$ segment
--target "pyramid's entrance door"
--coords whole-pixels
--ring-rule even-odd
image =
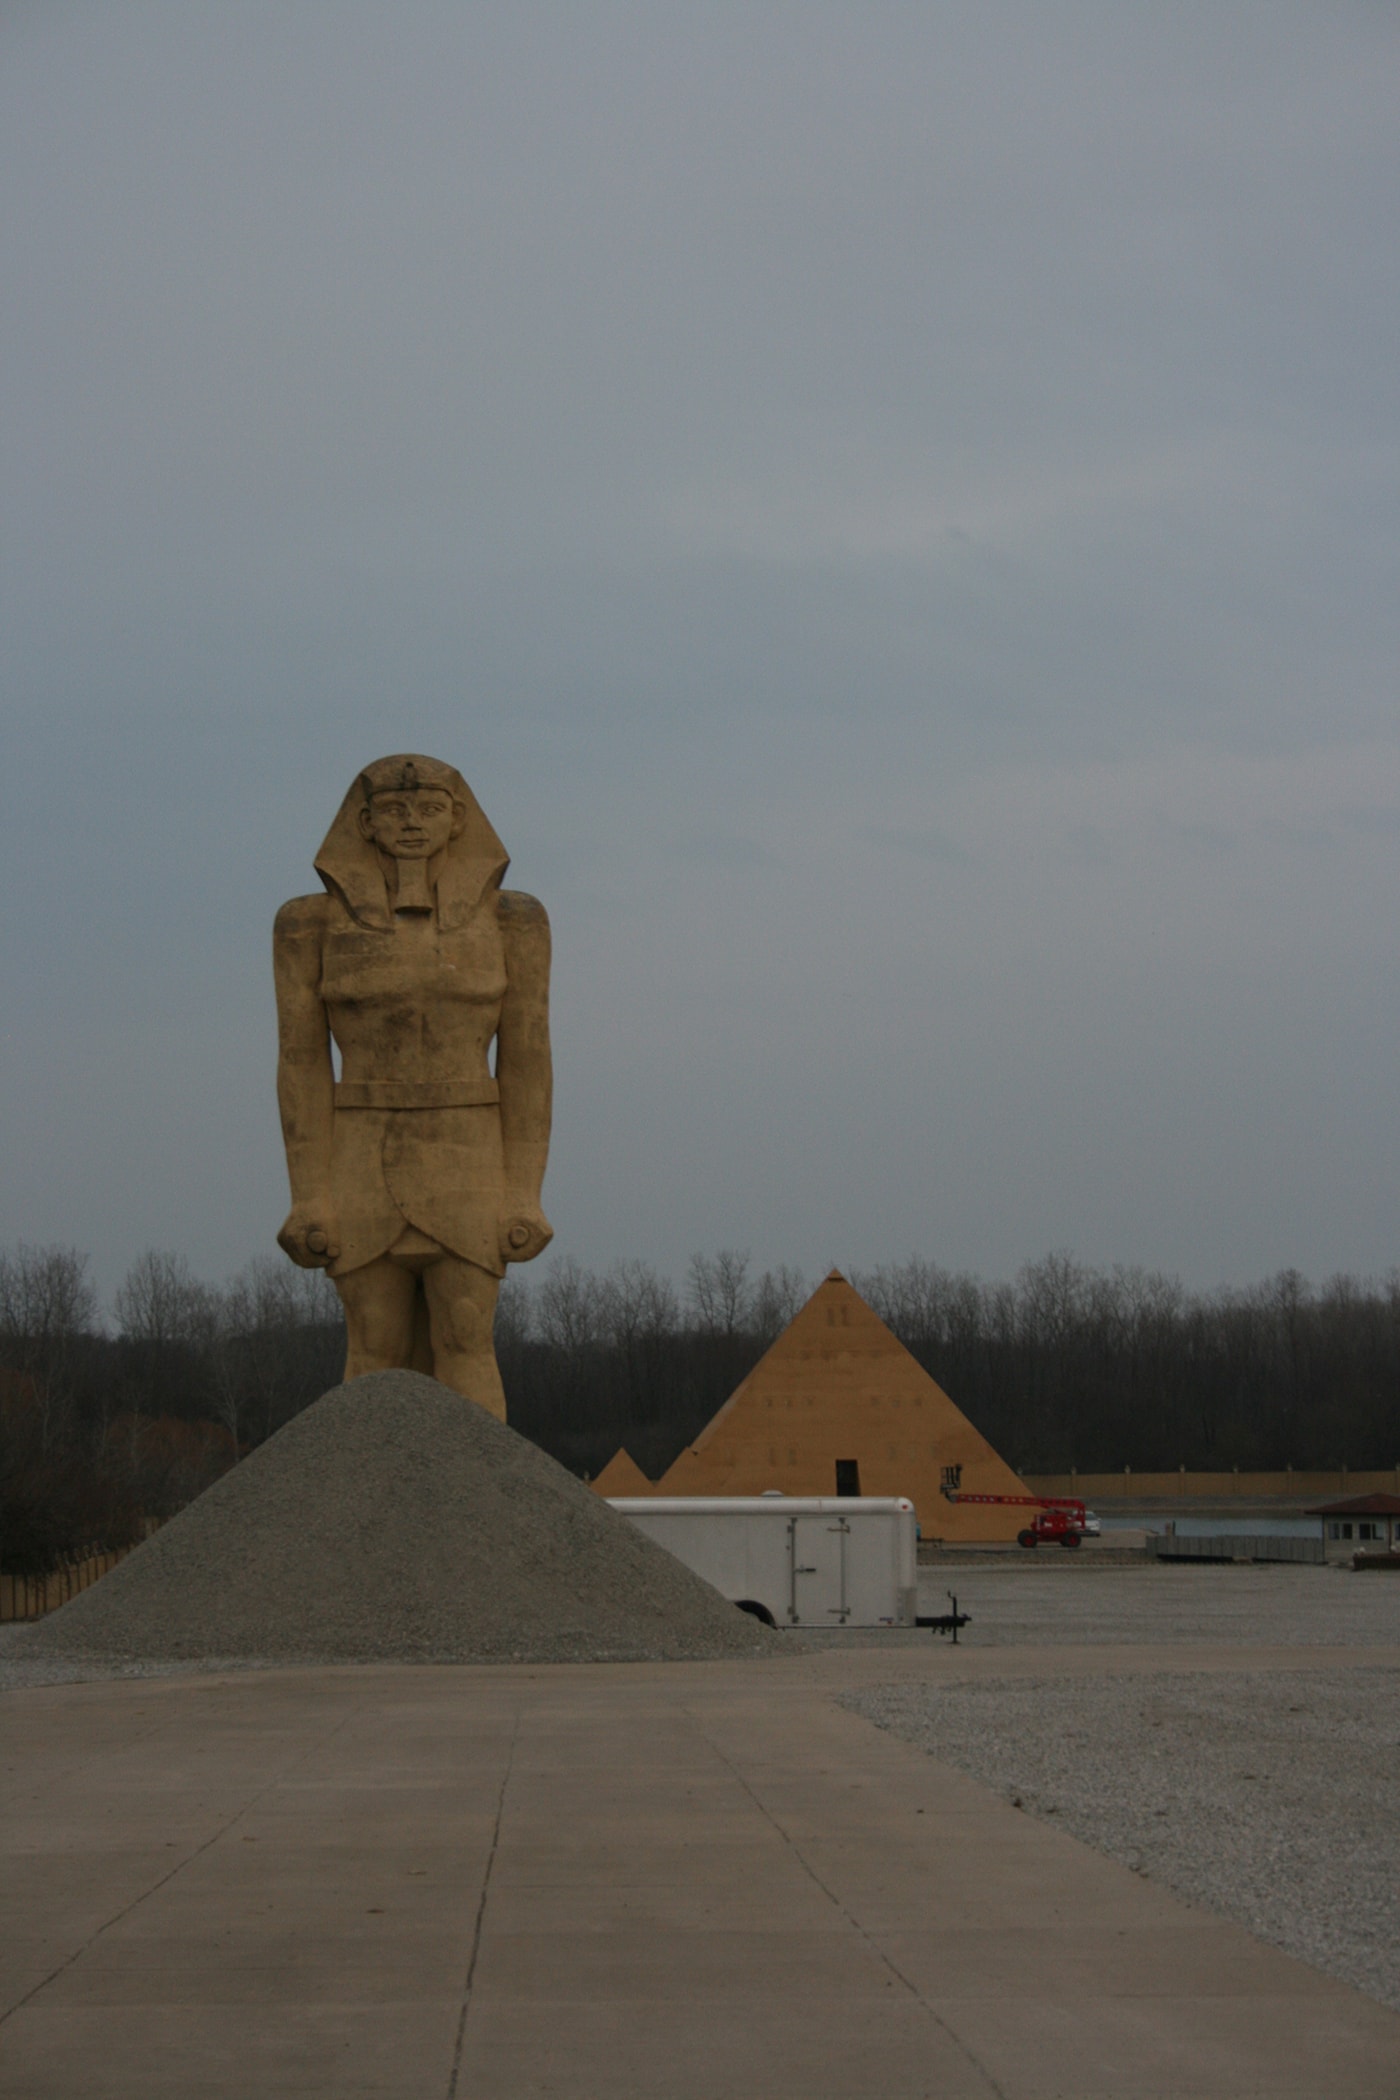
[[[848,1591],[848,1546],[851,1528],[844,1519],[825,1514],[802,1514],[789,1518],[790,1623],[813,1626],[844,1624],[849,1616]]]

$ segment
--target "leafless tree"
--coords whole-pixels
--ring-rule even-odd
[[[747,1251],[725,1249],[712,1256],[697,1254],[690,1260],[688,1278],[688,1298],[700,1329],[712,1335],[734,1336],[747,1326],[752,1312],[753,1293],[748,1283],[750,1257]]]
[[[252,1439],[263,1440],[332,1381],[343,1358],[342,1317],[338,1296],[322,1270],[304,1270],[272,1256],[257,1257],[220,1293],[211,1293],[213,1325],[205,1355],[207,1381],[214,1411],[239,1446]]]
[[[68,1245],[32,1246],[22,1242],[0,1253],[0,1362],[32,1385],[31,1398],[40,1427],[41,1446],[46,1449],[63,1429],[72,1397],[71,1382],[75,1351],[80,1339],[94,1331],[97,1311],[96,1295],[87,1276],[87,1257]]]
[[[528,1284],[518,1277],[507,1273],[497,1298],[494,1333],[498,1356],[503,1357],[523,1347],[530,1339],[534,1329],[533,1301]]]
[[[801,1270],[781,1265],[775,1270],[766,1270],[760,1278],[752,1299],[752,1324],[758,1339],[766,1348],[790,1322],[809,1294]]]
[[[1040,1347],[1057,1344],[1072,1330],[1083,1313],[1093,1279],[1090,1272],[1066,1252],[1056,1251],[1023,1266],[1016,1283],[1022,1331]]]
[[[537,1331],[542,1341],[570,1355],[598,1340],[602,1326],[601,1294],[597,1279],[570,1256],[554,1264],[542,1285],[534,1295],[534,1312]]]
[[[644,1261],[626,1260],[616,1263],[603,1278],[598,1292],[600,1329],[609,1341],[626,1351],[635,1349],[639,1343],[674,1334],[679,1324],[679,1307],[673,1287]]]
[[[208,1331],[210,1287],[194,1279],[185,1256],[150,1249],[135,1260],[115,1296],[114,1307],[123,1337],[162,1348],[174,1344],[197,1344]]]

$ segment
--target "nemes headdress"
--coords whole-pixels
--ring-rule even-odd
[[[497,888],[510,862],[505,849],[460,773],[443,762],[417,754],[396,754],[377,760],[356,776],[316,857],[315,867],[328,891],[340,898],[356,921],[375,930],[389,931],[393,924],[385,876],[377,849],[359,831],[359,814],[374,794],[439,788],[467,811],[464,827],[445,849],[437,883],[437,916],[444,929],[462,924],[489,890]]]

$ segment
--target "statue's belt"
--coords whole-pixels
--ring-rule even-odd
[[[487,1077],[482,1079],[457,1081],[341,1080],[334,1085],[334,1105],[336,1109],[404,1110],[425,1109],[448,1109],[496,1104],[499,1100],[499,1087],[495,1078]]]

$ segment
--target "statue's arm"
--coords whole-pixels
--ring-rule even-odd
[[[548,1003],[551,948],[549,922],[539,901],[520,892],[502,891],[498,898],[498,914],[505,952],[507,987],[498,1027],[496,1064],[506,1177],[506,1203],[502,1226],[502,1255],[509,1261],[533,1259],[553,1235],[540,1207],[552,1116],[552,1065],[549,1034]]]
[[[326,898],[306,897],[291,900],[279,910],[274,925],[274,972],[279,1033],[278,1096],[293,1208],[277,1237],[286,1252],[302,1266],[322,1266],[338,1253],[329,1199],[334,1080],[327,1019],[319,991]]]

